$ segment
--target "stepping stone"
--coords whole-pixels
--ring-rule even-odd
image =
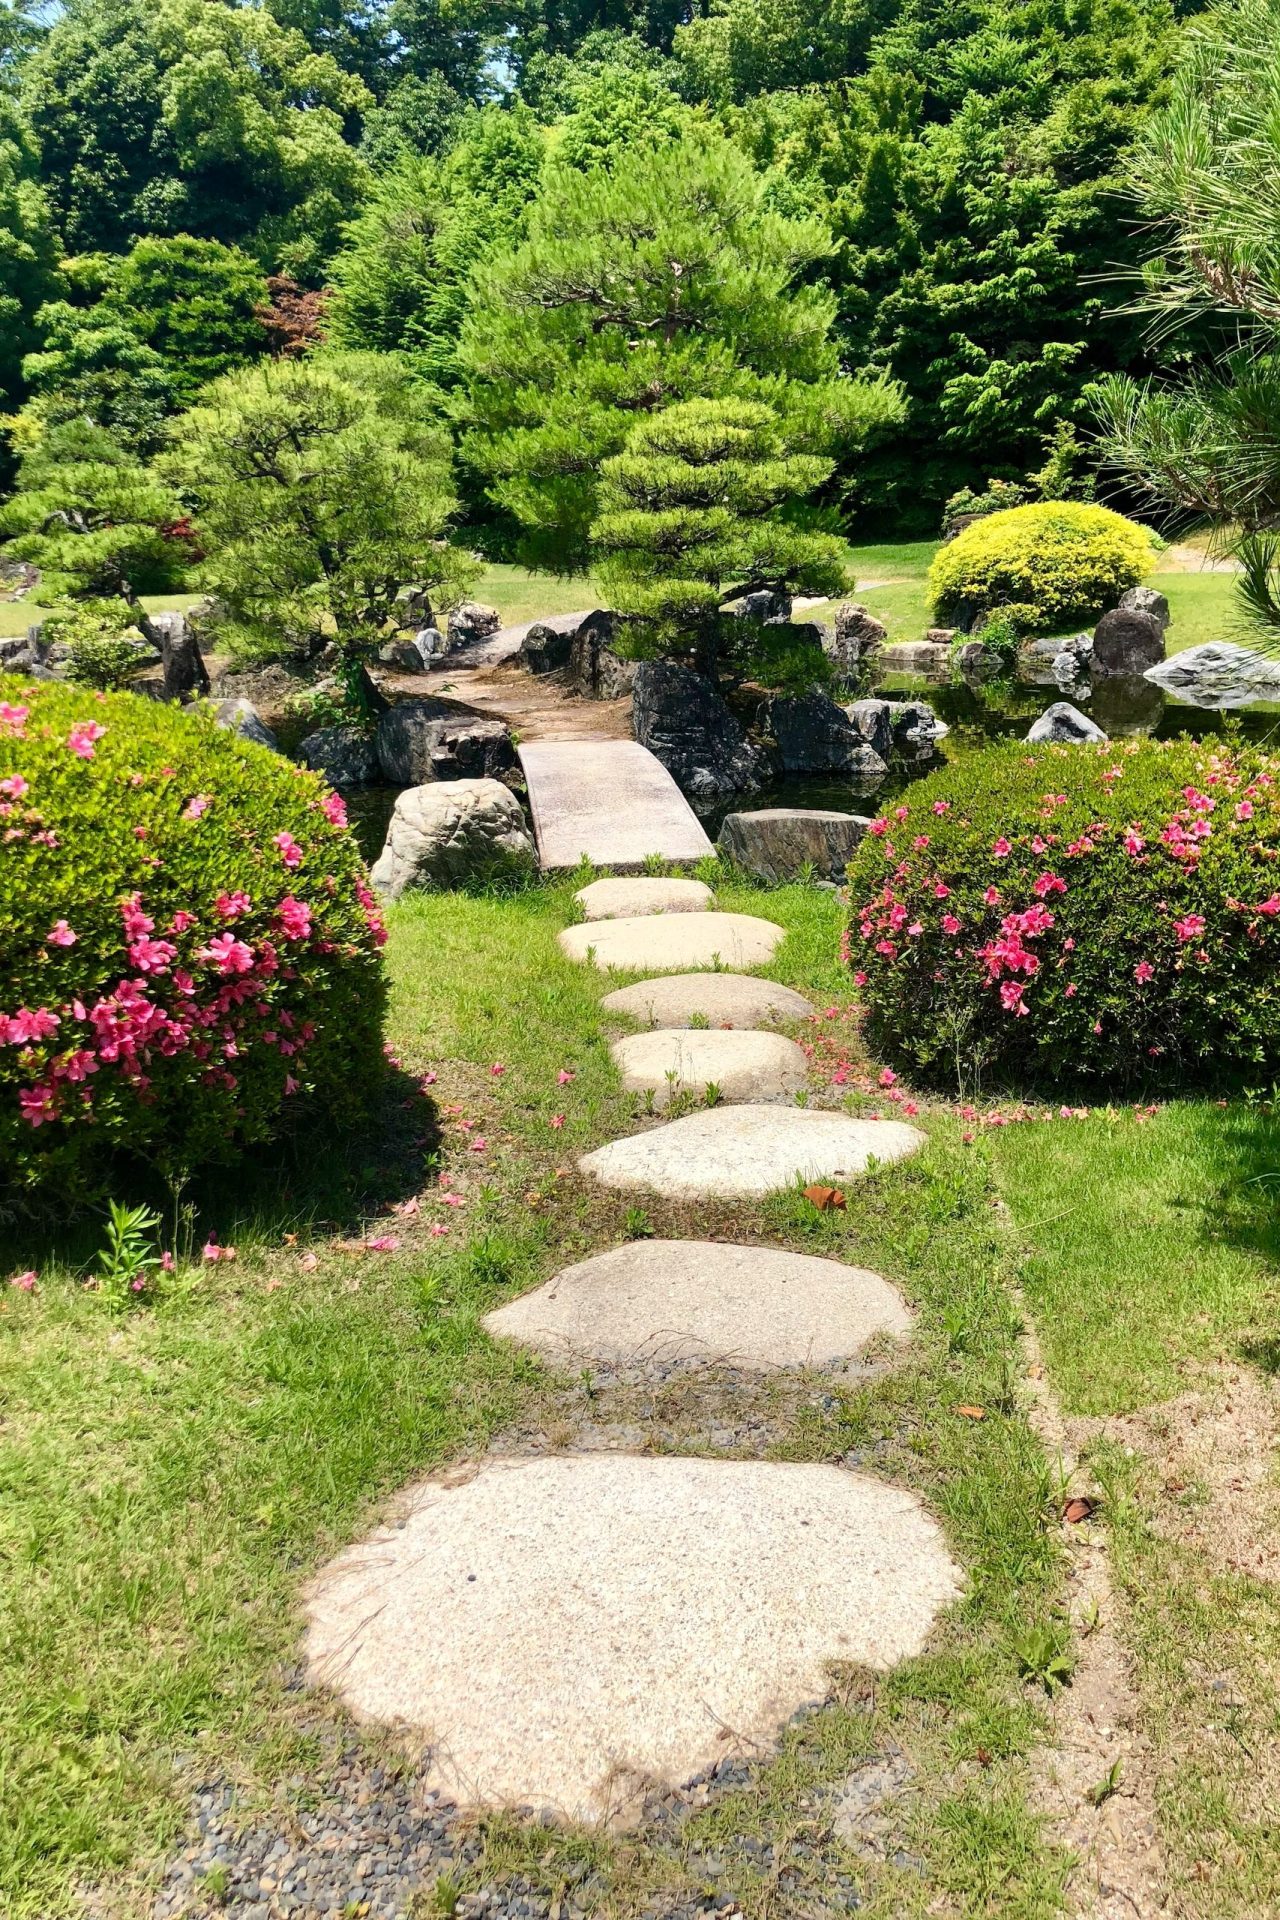
[[[748,1102],[793,1094],[807,1085],[808,1061],[798,1044],[777,1034],[739,1030],[693,1029],[660,1029],[624,1038],[612,1046],[611,1055],[621,1071],[623,1090],[651,1092],[659,1109],[681,1092],[701,1094],[708,1084],[714,1084],[726,1101]]]
[[[668,1197],[724,1197],[760,1195],[822,1177],[844,1178],[865,1171],[869,1157],[887,1163],[908,1156],[924,1144],[924,1134],[903,1122],[858,1120],[839,1113],[764,1105],[741,1105],[710,1108],[603,1146],[580,1158],[578,1165],[610,1188],[650,1188]]]
[[[754,1028],[811,1016],[815,1008],[799,993],[766,979],[731,973],[693,973],[636,983],[610,992],[601,1002],[604,1012],[625,1016],[645,1026],[668,1028],[696,1026]]]
[[[769,921],[736,913],[688,912],[668,915],[630,917],[568,927],[559,934],[560,947],[572,960],[587,961],[589,948],[594,950],[594,966],[656,972],[679,972],[690,968],[723,966],[732,970],[766,963],[785,936],[784,929]]]
[[[470,1477],[431,1480],[410,1492],[398,1521],[344,1552],[313,1582],[307,1595],[309,1672],[363,1719],[420,1732],[430,1743],[432,1781],[464,1806],[525,1805],[573,1820],[602,1820],[632,1811],[647,1788],[675,1786],[720,1760],[773,1742],[796,1710],[828,1692],[827,1662],[837,1660],[884,1670],[920,1652],[940,1608],[959,1596],[962,1584],[938,1527],[911,1493],[831,1465],[583,1454],[486,1459]]]
[[[491,1333],[511,1338],[557,1359],[629,1364],[693,1359],[765,1372],[788,1367],[824,1367],[848,1361],[878,1332],[901,1337],[910,1327],[910,1315],[899,1293],[877,1274],[832,1260],[780,1250],[704,1242],[650,1240],[623,1245],[562,1271],[547,1283],[487,1315],[484,1324]]]
[[[602,878],[579,890],[574,896],[588,922],[682,912],[698,912],[713,908],[714,894],[703,882],[685,878]]]

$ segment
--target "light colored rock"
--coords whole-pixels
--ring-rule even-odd
[[[766,963],[785,936],[784,929],[769,921],[737,913],[701,912],[672,915],[632,917],[568,927],[558,937],[562,949],[572,960],[593,962],[598,969],[617,968],[651,972],[674,972],[720,965],[731,971]]]
[[[539,741],[520,744],[518,754],[526,779],[541,862],[544,869],[573,868],[585,857],[595,865],[620,870],[640,868],[650,854],[675,862],[696,861],[713,852],[709,839],[669,772],[651,753],[634,741]]]
[[[714,905],[714,897],[709,887],[698,881],[684,878],[624,877],[598,880],[579,890],[574,897],[588,922],[610,919],[707,910]]]
[[[624,1091],[651,1092],[659,1109],[681,1092],[700,1094],[709,1084],[718,1087],[721,1097],[730,1102],[755,1101],[793,1094],[806,1086],[809,1065],[801,1048],[793,1041],[776,1034],[737,1029],[660,1029],[627,1037],[612,1045],[611,1054],[621,1073]]]
[[[756,878],[773,885],[796,878],[804,866],[813,868],[818,877],[843,882],[847,865],[871,821],[868,816],[824,810],[776,808],[729,814],[723,822],[716,844],[724,857]]]
[[[427,1736],[432,1780],[465,1806],[525,1804],[576,1820],[605,1819],[629,1812],[647,1787],[678,1784],[718,1760],[772,1743],[795,1710],[828,1691],[827,1663],[837,1659],[883,1671],[921,1651],[939,1610],[960,1595],[961,1582],[940,1530],[913,1494],[833,1466],[601,1454],[487,1459],[465,1479],[428,1481],[408,1495],[398,1520],[339,1556],[308,1589],[305,1651],[313,1681],[332,1687],[356,1716]]]
[[[924,1143],[924,1134],[903,1122],[858,1120],[839,1113],[771,1105],[726,1105],[704,1110],[602,1146],[579,1159],[580,1167],[611,1188],[650,1188],[669,1197],[730,1197],[762,1194],[825,1177],[838,1181],[865,1171],[870,1158],[889,1163],[912,1154]]]
[[[1185,704],[1202,707],[1236,708],[1257,701],[1280,702],[1280,661],[1230,642],[1213,642],[1187,649],[1147,669],[1144,676]]]
[[[216,701],[213,708],[216,725],[221,729],[235,733],[239,737],[278,752],[279,742],[273,730],[266,726],[253,704],[245,698],[229,698]]]
[[[677,975],[640,982],[613,991],[601,1001],[602,1010],[653,1027],[755,1028],[812,1016],[815,1008],[800,994],[771,980],[734,974],[707,972]]]
[[[1098,744],[1106,742],[1107,736],[1100,727],[1071,703],[1063,701],[1054,703],[1035,721],[1025,737],[1027,744],[1061,743],[1066,744]]]
[[[1118,603],[1119,608],[1126,611],[1133,610],[1145,612],[1157,620],[1163,630],[1167,630],[1171,620],[1170,604],[1166,596],[1158,590],[1144,586],[1136,586],[1122,594]]]
[[[530,1346],[562,1362],[577,1359],[618,1365],[693,1359],[765,1372],[787,1367],[839,1365],[854,1358],[875,1334],[904,1335],[911,1318],[898,1292],[877,1274],[835,1261],[787,1251],[710,1242],[649,1240],[628,1243],[567,1269],[542,1286],[486,1316],[487,1330]]]
[[[381,855],[369,875],[375,887],[390,900],[415,887],[458,885],[534,863],[535,850],[518,801],[508,788],[491,778],[436,782],[406,789],[398,795]]]

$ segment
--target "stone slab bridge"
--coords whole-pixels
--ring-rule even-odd
[[[572,869],[585,857],[597,866],[620,872],[637,871],[652,854],[671,862],[694,862],[713,852],[709,838],[671,776],[651,752],[634,741],[605,740],[523,742],[517,749],[527,784],[540,862],[543,870]]]

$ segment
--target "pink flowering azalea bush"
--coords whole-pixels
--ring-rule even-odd
[[[0,677],[0,1200],[50,1182],[59,1194],[90,1191],[113,1150],[128,1149],[167,1169],[232,1158],[309,1112],[333,1116],[345,1126],[370,1096],[382,1071],[383,929],[340,801],[314,776],[198,717],[140,698]]]
[[[925,779],[875,821],[850,867],[851,919],[844,948],[876,1043],[934,1079],[972,1084],[977,1077],[1050,1089],[1070,1082],[1196,1084],[1272,1077],[1280,1068],[1280,756],[1234,742],[1142,741],[1102,746],[998,747]]]

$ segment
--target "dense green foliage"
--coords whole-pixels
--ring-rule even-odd
[[[340,1109],[346,1123],[379,1078],[383,992],[378,947],[381,929],[342,810],[318,779],[198,717],[135,697],[25,684],[13,677],[0,681],[0,787],[6,819],[0,910],[5,936],[0,971],[0,1193],[6,1198],[55,1180],[60,1203],[101,1177],[110,1154],[125,1149],[176,1175],[237,1154],[277,1132],[296,1111]]]
[[[1116,603],[1123,592],[1139,583],[1154,561],[1154,546],[1146,529],[1105,508],[1086,503],[1065,501],[1024,505],[982,516],[939,549],[928,574],[929,595],[935,614],[943,622],[1000,610],[1024,632],[1055,632],[1074,621],[1093,620]]]
[[[924,780],[873,826],[851,866],[850,956],[876,1039],[935,1079],[975,1090],[986,1078],[1063,1096],[1079,1083],[1183,1085],[1241,1078],[1269,1086],[1280,1066],[1280,1028],[1272,1002],[1280,959],[1280,903],[1273,847],[1280,820],[1280,760],[1264,752],[1176,741],[1030,750],[1018,743],[999,748]]]

